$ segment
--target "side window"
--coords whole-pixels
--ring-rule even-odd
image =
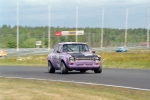
[[[59,45],[58,50],[60,52],[62,52],[62,45]]]
[[[60,44],[56,45],[53,52],[55,52],[56,53],[58,49],[59,45]]]

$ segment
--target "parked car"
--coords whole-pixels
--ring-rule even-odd
[[[7,52],[3,50],[0,50],[0,57],[4,57],[7,56]]]
[[[84,73],[88,70],[92,70],[96,73],[101,73],[102,71],[102,61],[101,56],[97,55],[93,49],[92,51],[86,43],[76,42],[64,42],[62,43],[58,43],[55,47],[52,53],[49,54],[47,58],[48,64],[48,72],[51,73],[55,73],[55,70],[60,70],[61,74],[67,74],[69,70],[70,71],[72,71],[74,70],[82,72],[80,73]]]
[[[128,51],[126,47],[120,47],[116,49],[116,52],[127,52]]]

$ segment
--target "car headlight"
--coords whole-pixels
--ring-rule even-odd
[[[96,57],[95,56],[94,61],[100,61],[100,57]]]
[[[96,65],[99,65],[100,61],[100,57],[95,57],[94,60]]]
[[[74,57],[70,57],[69,60],[70,64],[73,65],[74,64],[75,58]]]
[[[69,60],[70,61],[75,61],[75,58],[74,57],[70,57]]]

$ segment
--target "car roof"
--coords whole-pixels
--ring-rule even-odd
[[[57,44],[85,44],[87,43],[79,42],[62,42],[60,43]]]

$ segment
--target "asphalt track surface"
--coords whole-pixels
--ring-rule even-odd
[[[48,74],[47,67],[28,67],[6,66],[0,66],[0,77],[19,78],[31,79],[48,80],[56,81],[73,82],[78,83],[89,84],[102,85],[119,87],[130,88],[135,89],[146,90],[150,91],[150,70],[146,70],[130,69],[119,69],[107,68],[103,68],[103,72],[100,74],[96,74],[92,71],[88,71],[85,73],[81,73],[76,71],[70,72],[67,74],[63,75],[58,71],[57,71],[54,73],[49,73]]]

